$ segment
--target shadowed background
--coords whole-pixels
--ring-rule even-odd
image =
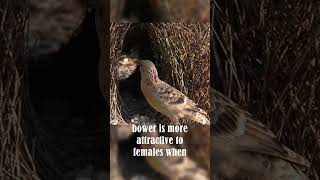
[[[212,53],[213,57],[211,69],[211,85],[216,89],[222,92],[253,114],[255,118],[261,121],[271,128],[281,142],[308,159],[313,166],[305,171],[311,179],[319,179],[320,165],[320,146],[319,142],[320,134],[319,93],[317,93],[319,88],[320,63],[319,54],[319,2],[313,1],[276,1],[272,0],[254,1],[238,1],[230,0],[224,1],[216,0],[212,2],[214,7],[213,22],[213,45]]]

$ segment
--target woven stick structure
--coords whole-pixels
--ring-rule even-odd
[[[18,64],[24,54],[24,38],[27,21],[28,5],[27,1],[20,1],[4,0],[0,2],[0,42],[1,46],[0,51],[0,150],[0,179],[9,180],[17,179],[22,180],[32,180],[39,179],[37,175],[35,167],[31,153],[28,147],[25,134],[25,130],[29,128],[23,113],[24,103],[24,99],[23,76],[24,72]]]
[[[209,96],[210,68],[210,23],[156,23],[148,25],[148,28],[155,55],[156,63],[160,65],[159,73],[162,78],[181,91],[186,94],[200,106],[203,110],[208,110],[210,106],[209,101]]]
[[[124,120],[123,119],[121,110],[122,106],[120,101],[120,97],[118,95],[118,82],[116,79],[117,70],[116,66],[116,62],[120,57],[122,50],[123,43],[126,33],[128,30],[130,26],[130,24],[124,23],[120,24],[112,23],[110,27],[110,60],[111,58],[110,67],[110,76],[111,74],[110,81],[110,123],[113,124],[126,124]]]

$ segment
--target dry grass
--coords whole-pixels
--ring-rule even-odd
[[[311,168],[306,171],[311,179],[320,179],[320,116],[319,112],[320,104],[320,94],[316,92],[320,87],[319,28],[320,3],[315,1],[299,1],[281,2],[269,0],[240,2],[235,0],[227,1],[215,1],[214,37],[215,46],[213,51],[215,68],[214,76],[215,86],[251,112],[260,120],[269,126],[277,136],[281,142],[308,158],[312,164]]]
[[[172,85],[187,95],[199,105],[203,109],[207,111],[210,107],[209,100],[209,84],[210,80],[209,75],[210,52],[209,48],[210,40],[210,23],[192,23],[188,24],[184,23],[157,23],[155,24],[148,24],[148,28],[155,55],[156,62],[158,69],[160,78]]]
[[[126,124],[123,118],[124,115],[122,109],[121,100],[119,95],[118,82],[116,78],[117,72],[116,63],[117,61],[120,57],[126,33],[130,27],[130,23],[112,23],[110,27],[110,123],[113,124]]]
[[[27,1],[20,1],[4,0],[0,2],[0,45],[1,43],[0,53],[0,115],[0,179],[10,179],[29,180],[38,179],[33,161],[27,145],[24,133],[26,127],[24,127],[24,117],[22,113],[23,103],[23,89],[22,83],[23,73],[17,65],[17,61],[24,55],[24,41],[25,29],[27,21]]]

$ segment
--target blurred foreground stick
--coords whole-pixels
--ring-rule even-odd
[[[210,20],[210,1],[208,0],[148,0],[152,8],[152,11],[155,12],[155,18],[154,16],[155,21],[179,22],[209,22]]]
[[[210,179],[208,173],[202,168],[194,160],[187,156],[186,157],[174,156],[166,156],[165,149],[169,149],[173,148],[173,146],[165,144],[152,144],[148,145],[144,144],[140,148],[146,149],[150,149],[154,148],[159,149],[163,149],[163,156],[146,156],[145,158],[149,165],[157,172],[171,180],[208,180]],[[156,137],[160,135],[156,132],[152,133],[144,133],[141,135],[151,137]]]

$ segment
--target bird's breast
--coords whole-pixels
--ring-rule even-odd
[[[152,84],[149,84],[142,81],[141,84],[141,90],[146,99],[150,105],[151,106],[156,110],[170,117],[171,115],[171,113],[166,103],[160,99],[156,92],[156,85]]]
[[[157,105],[159,100],[158,99],[154,91],[154,89],[153,85],[143,82],[141,82],[141,88],[142,92],[150,105],[155,106]]]

